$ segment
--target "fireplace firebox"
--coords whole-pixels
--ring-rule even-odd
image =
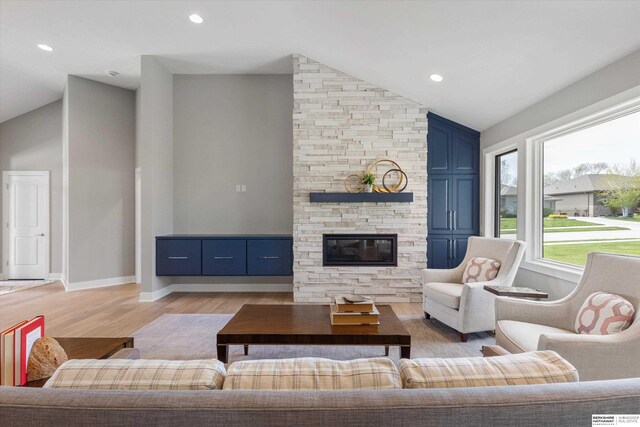
[[[323,234],[323,266],[397,266],[397,234]]]

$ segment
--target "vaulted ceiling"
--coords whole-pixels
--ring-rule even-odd
[[[481,131],[589,74],[640,48],[640,1],[210,1],[0,1],[0,122],[60,98],[68,73],[134,90],[139,84],[141,54],[157,55],[174,73],[291,73],[290,54],[301,53],[328,65],[422,103],[438,113]],[[187,19],[190,14],[199,13],[205,21],[197,26]],[[443,75],[444,81],[436,84],[428,78],[433,72]],[[45,43],[56,49],[49,53],[36,48],[37,43]],[[107,69],[121,73],[116,77],[107,76]]]

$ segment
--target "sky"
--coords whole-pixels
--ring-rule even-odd
[[[628,165],[631,158],[640,163],[640,111],[585,129],[546,141],[544,147],[544,172],[548,173],[572,168],[583,163],[605,162],[610,165],[621,164]]]

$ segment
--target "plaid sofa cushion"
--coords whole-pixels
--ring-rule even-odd
[[[109,359],[105,360],[77,359],[64,362],[43,387],[51,388],[99,389],[118,390],[194,390],[221,389],[224,381],[225,373],[224,364],[217,360],[190,360],[184,361],[162,360],[147,360]]]
[[[223,389],[280,390],[317,390],[372,389],[396,389],[401,388],[399,372],[392,361],[386,358],[357,359],[348,361],[337,361],[319,358],[296,358],[292,359],[244,361],[234,363],[229,366]]]
[[[439,359],[401,359],[400,364],[400,372],[404,388],[441,388],[495,386],[572,382],[578,381],[578,372],[573,366],[553,351],[537,351],[532,352],[485,358],[480,357]]]

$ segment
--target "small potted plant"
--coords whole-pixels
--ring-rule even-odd
[[[372,193],[372,186],[375,181],[376,178],[374,174],[369,172],[364,172],[361,176],[361,183],[364,184],[364,191],[368,193]]]

